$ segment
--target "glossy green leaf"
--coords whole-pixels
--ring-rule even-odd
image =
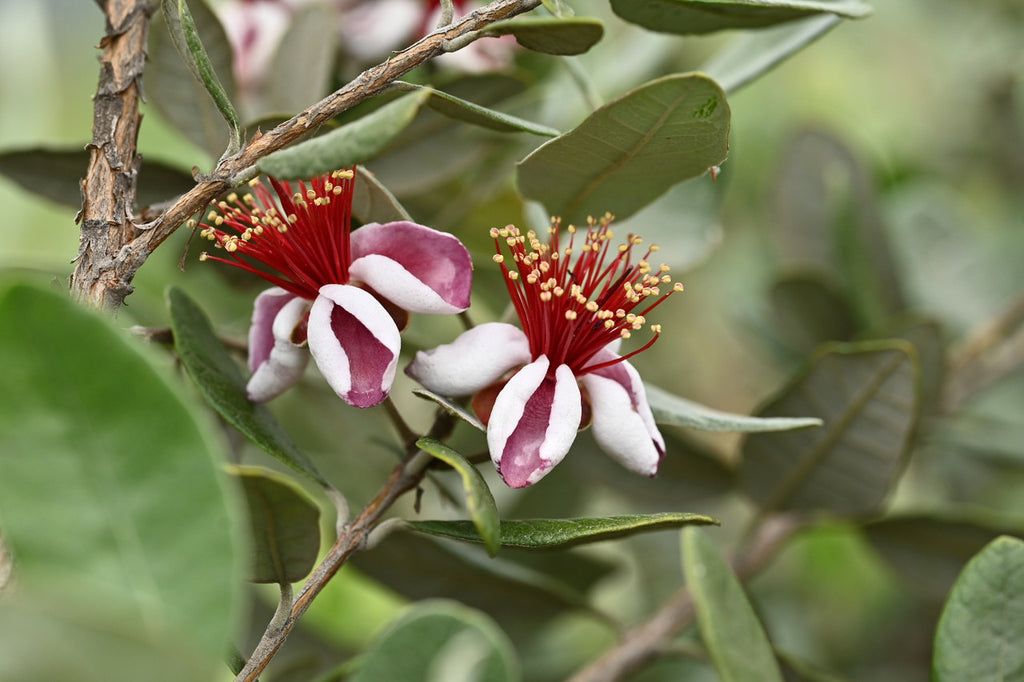
[[[726,93],[731,93],[769,71],[825,34],[842,21],[839,16],[832,14],[823,14],[759,31],[743,33],[719,50],[697,70],[716,80]]]
[[[252,551],[249,580],[258,583],[294,583],[306,577],[314,566],[320,546],[319,507],[298,485],[281,474],[257,467],[231,467],[229,471],[241,486],[248,506],[252,538]]]
[[[167,18],[162,14],[155,18],[150,30],[145,75],[146,98],[175,129],[214,158],[218,158],[229,144],[230,126],[201,81],[203,76],[195,77],[173,42]],[[219,21],[204,0],[191,0],[189,8],[200,42],[208,48],[207,54],[210,66],[222,85],[225,102],[229,105],[236,95],[233,77],[231,46]],[[163,0],[164,5],[170,4],[172,9],[167,15],[177,16],[177,1]]]
[[[387,147],[411,122],[430,96],[429,91],[418,91],[401,97],[384,105],[365,116],[325,134],[274,153],[261,160],[258,165],[261,171],[280,179],[293,179],[308,178],[371,160]]]
[[[933,682],[1006,682],[1024,679],[1024,542],[1018,538],[1003,536],[994,540],[969,562],[955,583],[944,608],[936,630],[932,675]]]
[[[432,392],[426,389],[421,388],[417,388],[412,391],[414,395],[434,402],[448,411],[448,412],[482,432],[486,432],[486,428],[476,415],[469,409],[449,398]]]
[[[718,525],[717,519],[703,515],[685,513],[660,513],[588,518],[504,520],[500,522],[500,546],[530,549],[552,549],[604,541],[633,535],[640,533],[682,527],[688,525]],[[464,521],[407,521],[409,527],[419,532],[469,542],[483,542],[472,524]]]
[[[431,95],[426,103],[430,108],[450,118],[466,122],[500,132],[525,132],[548,137],[555,137],[561,134],[558,130],[498,111],[484,107],[469,101],[427,86],[398,81],[394,84],[398,90],[427,92]]]
[[[514,682],[521,678],[513,647],[507,636],[488,615],[453,601],[431,600],[413,605],[396,619],[376,640],[365,653],[359,668],[351,678],[352,682],[379,682],[385,680],[408,682]]]
[[[749,435],[743,444],[740,474],[742,488],[764,509],[826,509],[846,515],[869,514],[882,503],[903,467],[919,412],[916,358],[912,346],[901,340],[852,344],[830,344],[823,347],[806,370],[776,398],[759,411],[759,416],[798,414],[822,418],[824,427],[799,431]]]
[[[405,220],[412,220],[411,216],[392,193],[382,185],[375,175],[363,166],[358,166],[353,196],[352,209],[353,214],[364,224],[373,222],[382,223]]]
[[[699,74],[667,76],[647,83],[598,109],[573,130],[540,146],[517,165],[517,185],[524,197],[542,202],[550,214],[561,216],[565,223],[585,223],[587,216],[600,216],[609,211],[622,220],[647,205],[677,183],[702,174],[710,167],[721,163],[727,156],[730,113],[724,94],[713,81]]]
[[[673,394],[650,384],[644,384],[648,401],[655,418],[658,423],[691,428],[704,431],[735,432],[768,432],[807,428],[822,425],[821,419],[816,417],[775,417],[765,418],[733,414],[713,409]]]
[[[719,554],[711,540],[698,528],[684,528],[682,538],[683,566],[687,585],[694,602],[700,634],[712,663],[723,682],[746,682],[753,679],[762,682],[782,682],[782,675],[768,638],[731,567]]]
[[[59,292],[15,283],[0,293],[0,354],[6,367],[0,375],[0,511],[4,541],[17,558],[18,582],[26,591],[36,584],[66,590],[69,598],[127,610],[127,616],[147,624],[147,636],[167,630],[218,658],[231,638],[241,602],[240,500],[226,484],[218,463],[225,457],[224,445],[185,400],[178,385],[131,339],[106,319],[79,307]]]
[[[433,438],[425,437],[419,439],[416,444],[421,450],[446,463],[460,474],[472,523],[490,555],[495,556],[501,547],[498,511],[492,493],[478,470],[459,453]]]
[[[290,23],[267,67],[266,78],[262,88],[265,110],[274,113],[291,113],[300,111],[320,100],[330,91],[331,73],[336,61],[336,18],[328,7],[321,4],[304,4],[294,8]]]
[[[324,486],[329,485],[305,454],[299,450],[275,419],[266,406],[249,401],[245,387],[246,382],[239,368],[216,336],[206,315],[190,297],[178,288],[171,288],[167,294],[176,348],[183,364],[208,403],[230,424],[268,453],[292,468]]]
[[[487,35],[514,35],[518,44],[527,49],[541,53],[559,55],[575,55],[585,53],[603,38],[604,28],[602,22],[595,18],[589,17],[557,18],[532,17],[495,22],[486,28]]]
[[[63,205],[76,209],[81,208],[82,200],[80,182],[87,171],[90,152],[80,147],[63,149],[31,148],[0,153],[0,173],[26,190]],[[139,169],[137,180],[137,205],[146,206],[170,199],[191,189],[196,184],[189,173],[147,158]]]
[[[832,14],[850,18],[861,18],[871,13],[871,7],[860,0],[612,0],[612,7],[616,14],[627,21],[638,24],[650,30],[688,35],[701,34],[730,29],[754,29],[822,14]]]

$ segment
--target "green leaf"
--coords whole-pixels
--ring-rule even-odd
[[[65,149],[32,148],[0,153],[0,174],[4,175],[24,189],[63,205],[76,209],[82,206],[80,182],[86,173],[89,162],[89,152],[80,147]],[[189,173],[159,162],[147,159],[140,167],[137,180],[137,205],[146,206],[170,199],[191,189],[196,184]]]
[[[844,294],[836,288],[824,274],[815,272],[791,272],[778,277],[772,284],[769,296],[771,322],[782,342],[802,358],[813,352],[822,343],[833,341],[850,341],[857,333],[857,321]]]
[[[496,22],[487,27],[485,32],[489,35],[514,35],[518,44],[527,49],[541,53],[557,55],[578,55],[586,52],[603,38],[604,26],[600,20],[588,17],[558,18],[531,17]]]
[[[261,171],[280,179],[294,179],[307,178],[362,163],[372,159],[382,151],[407,127],[430,96],[429,91],[419,91],[401,97],[382,106],[365,116],[325,134],[274,153],[261,160],[258,165]]]
[[[759,411],[759,415],[798,414],[821,417],[825,425],[820,429],[749,435],[743,445],[740,475],[742,488],[764,509],[826,509],[845,515],[868,514],[879,506],[901,472],[919,414],[916,357],[911,345],[903,341],[891,340],[853,344],[829,344],[821,348],[809,367],[784,392]]]
[[[612,0],[612,8],[617,15],[625,20],[655,31],[688,35],[709,33],[729,29],[755,29],[826,13],[851,18],[859,18],[869,15],[872,8],[859,0]]]
[[[396,80],[395,89],[403,91],[427,91],[430,95],[427,104],[430,108],[447,117],[466,122],[500,132],[525,132],[548,137],[556,137],[561,133],[556,129],[478,105],[469,101],[430,87]]]
[[[426,389],[420,388],[412,389],[413,394],[421,398],[432,401],[444,408],[450,413],[469,424],[481,432],[486,432],[486,428],[473,412],[450,398],[434,393]]]
[[[194,301],[180,289],[172,287],[167,294],[176,348],[183,364],[208,403],[229,423],[269,454],[325,487],[330,486],[303,452],[299,450],[278,423],[265,405],[254,403],[248,399],[245,387],[246,382],[240,370],[216,336],[207,317]]]
[[[459,453],[433,438],[425,437],[419,439],[416,444],[423,451],[448,464],[460,474],[466,496],[467,507],[474,527],[482,540],[490,556],[495,556],[501,547],[498,511],[492,494],[483,478],[477,469]]]
[[[455,602],[442,600],[429,600],[412,606],[396,619],[365,653],[360,667],[351,678],[352,682],[378,682],[384,680],[400,680],[404,682],[513,682],[520,679],[519,666],[511,643],[506,635],[488,615]]]
[[[691,428],[704,431],[735,432],[766,432],[799,429],[822,425],[821,419],[814,417],[777,417],[763,418],[733,414],[716,410],[673,394],[650,384],[645,384],[648,401],[655,418],[658,423]]]
[[[67,591],[69,600],[82,599],[128,610],[126,616],[144,623],[148,634],[171,632],[218,658],[228,645],[241,602],[240,501],[226,483],[218,464],[225,456],[223,444],[185,401],[178,387],[135,342],[104,318],[81,309],[62,294],[23,284],[12,284],[0,296],[0,352],[6,367],[0,375],[0,512],[4,540],[17,559],[19,584],[27,590],[40,586]]]
[[[363,166],[357,166],[352,207],[353,214],[364,224],[375,222],[382,223],[405,220],[412,221],[411,216],[392,193],[377,179],[375,175]]]
[[[723,682],[746,682],[753,679],[762,682],[782,681],[782,675],[768,639],[731,567],[721,558],[712,542],[698,528],[684,528],[682,538],[684,572],[688,588],[694,601],[699,629],[710,659]]]
[[[822,14],[797,21],[755,32],[747,32],[738,36],[717,52],[697,70],[716,80],[726,93],[732,93],[770,70],[819,38],[836,26],[842,20],[838,15]]]
[[[555,519],[504,520],[500,522],[500,546],[530,549],[552,549],[604,541],[641,533],[693,525],[718,525],[719,521],[711,517],[688,513],[659,513],[589,518]],[[463,521],[407,521],[409,527],[418,532],[469,542],[482,542],[481,538],[470,523]]]
[[[941,615],[936,632],[932,676],[934,682],[960,682],[1024,680],[1024,540],[1003,536],[994,540],[969,562],[955,583]]]
[[[335,18],[328,8],[319,4],[309,4],[296,7],[289,25],[269,63],[263,88],[266,109],[271,112],[298,112],[316,102],[328,93],[331,80],[331,70],[334,65],[336,41]]]
[[[314,566],[320,546],[319,507],[299,486],[281,474],[257,467],[234,467],[228,469],[242,487],[248,507],[253,541],[249,581],[259,583],[294,583],[306,577]]]
[[[170,4],[172,10],[155,18],[150,30],[145,75],[146,98],[175,129],[214,158],[219,158],[229,140],[225,130],[225,119],[202,83],[193,74],[172,41],[167,16],[178,16],[175,0],[161,0],[164,5]],[[203,0],[192,0],[191,15],[203,44],[209,46],[208,56],[214,72],[219,74],[228,104],[236,95],[232,67],[231,45],[218,19]]]
[[[622,220],[645,206],[677,183],[701,174],[726,158],[728,149],[729,109],[723,92],[713,81],[699,74],[668,76],[649,82],[598,109],[573,130],[540,146],[517,164],[517,181],[520,194],[543,203],[549,214],[561,216],[565,223],[584,223],[588,216],[598,217],[609,211]]]

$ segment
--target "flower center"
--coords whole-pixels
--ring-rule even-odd
[[[633,252],[644,240],[632,234],[616,248],[612,247],[611,214],[606,214],[600,220],[590,219],[580,245],[575,226],[568,225],[569,244],[562,248],[559,219],[553,219],[547,243],[542,242],[532,230],[522,235],[516,227],[495,228],[490,231],[498,252],[493,258],[502,268],[507,286],[534,358],[546,354],[553,369],[564,363],[578,376],[627,359],[653,345],[660,334],[660,324],[649,327],[654,335],[643,347],[609,362],[588,364],[599,351],[617,338],[627,338],[646,324],[646,315],[673,293],[684,288],[677,282],[663,294],[661,290],[671,284],[668,266],[663,264],[655,271],[647,260],[658,248],[652,245],[635,264],[631,262]],[[507,247],[512,259],[511,269],[506,263],[502,243]]]
[[[269,178],[277,198],[257,178],[249,182],[251,192],[239,197],[237,192],[214,204],[202,226],[201,236],[214,242],[214,246],[226,252],[227,258],[201,253],[200,260],[217,260],[253,272],[269,282],[301,297],[314,300],[324,284],[345,284],[349,283],[351,211],[354,185],[354,170],[340,170],[299,183],[296,192],[288,182]],[[196,222],[190,221],[189,226],[195,228]]]

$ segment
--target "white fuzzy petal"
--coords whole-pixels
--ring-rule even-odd
[[[635,387],[633,394],[619,381],[595,374],[582,376],[581,381],[588,392],[592,411],[592,432],[597,443],[604,451],[625,467],[640,474],[654,476],[664,452],[664,442],[655,425],[645,398],[642,393],[643,387],[639,383],[640,403],[635,405],[634,400],[636,396]]]
[[[451,343],[442,345],[427,351],[419,351],[405,372],[429,390],[448,396],[468,395],[476,392],[500,379],[504,374],[515,367],[529,363],[532,358],[527,337],[518,327],[504,323],[484,323],[464,332]]]
[[[247,385],[247,393],[250,400],[257,402],[266,402],[279,395],[299,380],[308,363],[309,353],[304,346],[293,344],[292,339],[294,330],[305,317],[309,304],[307,300],[293,296],[290,301],[280,308],[273,320],[272,330],[274,345],[265,361],[258,364]]]

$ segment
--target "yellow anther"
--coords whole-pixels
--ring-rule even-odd
[[[199,260],[202,261],[206,261],[209,257],[207,252],[201,252],[199,256]]]
[[[499,263],[503,263],[504,259],[504,256],[500,254],[495,254],[492,258],[494,262]]]
[[[660,334],[661,332],[662,326],[659,324],[655,324],[650,327],[651,331],[655,334]]]
[[[678,282],[676,282],[673,287],[673,291],[680,292],[684,290],[683,284]]]
[[[622,329],[620,333],[620,337],[624,339],[627,339],[631,337],[631,334],[629,330],[625,329]]]
[[[568,310],[566,311],[565,312],[565,318],[570,321],[573,320],[577,319],[577,315],[576,311],[572,310]]]
[[[588,301],[585,306],[589,312],[594,313],[598,311],[598,304],[594,301]]]

